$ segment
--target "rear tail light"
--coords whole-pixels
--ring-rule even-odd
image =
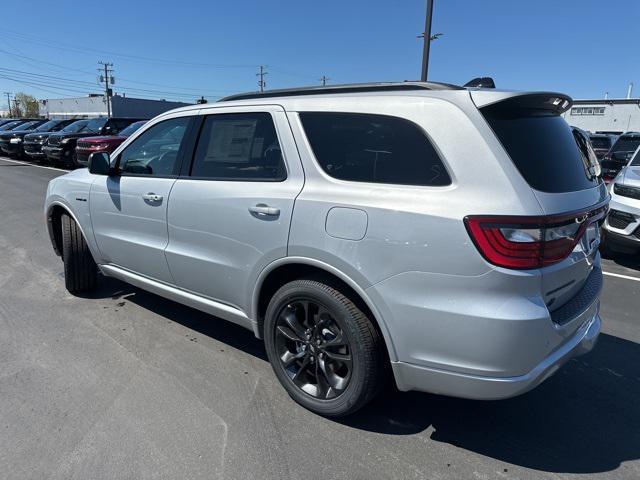
[[[469,234],[479,251],[487,261],[497,266],[514,269],[534,269],[558,263],[570,255],[589,225],[603,219],[606,214],[607,205],[593,210],[564,215],[542,216],[467,216],[464,221]]]

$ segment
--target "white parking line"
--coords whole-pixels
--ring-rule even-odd
[[[50,167],[46,166],[36,165],[26,162],[19,161],[10,159],[4,157],[0,157],[0,160],[15,163],[33,167],[53,170],[67,172],[69,171],[64,169],[54,167]]]
[[[606,275],[629,280],[640,282],[640,278],[630,276],[626,275],[619,274],[608,272],[603,271],[603,274]]]

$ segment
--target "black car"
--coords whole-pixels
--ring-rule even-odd
[[[0,134],[0,143],[3,153],[9,154],[11,156],[22,157],[25,152],[24,140],[27,135],[35,133],[51,132],[55,132],[60,130],[71,123],[76,120],[65,120],[56,119],[52,120],[46,121],[34,129],[32,123],[28,129],[19,128]],[[8,138],[8,143],[4,142],[5,138]]]
[[[0,149],[3,154],[9,154],[11,142],[16,134],[20,132],[32,130],[47,122],[45,118],[44,120],[39,120],[29,121],[21,124],[15,127],[10,130],[4,131],[0,134]]]
[[[25,135],[23,146],[26,155],[35,160],[47,160],[46,156],[43,149],[50,135],[57,133],[76,133],[84,129],[90,120],[86,119],[74,119],[67,125],[58,132],[42,132],[32,133]]]
[[[82,129],[75,132],[67,132],[63,131],[59,133],[50,135],[42,150],[48,161],[55,164],[60,163],[65,163],[77,167],[83,167],[78,163],[75,150],[78,138],[105,135],[116,135],[130,124],[145,119],[135,118],[96,118],[87,121],[86,125]]]
[[[640,132],[626,132],[620,136],[610,149],[604,156],[601,162],[603,179],[609,183],[629,161],[640,144]]]

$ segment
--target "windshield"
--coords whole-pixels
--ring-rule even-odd
[[[629,165],[632,166],[640,166],[640,149],[639,147],[636,151],[634,156]]]
[[[93,132],[99,132],[100,129],[106,124],[107,120],[106,118],[95,118],[97,119],[93,119],[88,122],[84,131]]]
[[[12,130],[15,131],[20,131],[33,129],[33,126],[38,124],[40,122],[36,121],[31,121],[23,124],[16,128]]]
[[[640,144],[640,135],[630,135],[628,136],[621,136],[612,148],[612,153],[619,152],[625,152],[634,151]]]
[[[143,125],[147,122],[145,121],[141,121],[133,123],[121,131],[119,135],[124,137],[128,137],[132,134]]]
[[[611,146],[611,139],[607,137],[590,137],[591,145],[592,143],[593,148],[600,149],[606,149],[608,150]]]
[[[76,133],[82,131],[84,128],[89,122],[89,120],[79,120],[69,125],[62,130],[62,132]]]
[[[59,120],[53,120],[46,122],[35,129],[35,131],[41,132],[45,132],[48,131],[56,126],[59,122]]]
[[[18,121],[13,121],[0,126],[0,129],[5,130],[9,130],[16,126],[20,124],[20,122]]]

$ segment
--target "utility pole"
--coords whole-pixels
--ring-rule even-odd
[[[12,117],[11,102],[11,97],[10,99],[11,93],[9,92],[3,92],[6,94],[7,98],[8,105],[9,111],[9,117]]]
[[[431,34],[432,17],[433,7],[433,0],[427,0],[426,11],[425,25],[425,29],[423,33],[424,40],[423,51],[422,67],[421,76],[421,81],[425,82],[427,81],[428,71],[429,54],[430,50]]]
[[[16,117],[18,117],[22,116],[20,111],[19,108],[19,103],[18,99],[14,97],[13,101],[14,103],[14,112]]]
[[[102,66],[97,70],[101,73],[99,77],[99,81],[105,84],[105,97],[107,108],[107,115],[109,119],[111,116],[111,102],[112,90],[109,85],[115,83],[115,79],[113,75],[113,63],[99,61],[98,63]]]
[[[320,78],[320,79],[322,86],[326,86],[326,82],[331,79],[329,78],[324,75]]]
[[[266,83],[263,77],[269,73],[265,71],[266,67],[267,66],[261,65],[259,67],[260,72],[255,75],[260,77],[259,78],[258,84],[260,88],[260,92],[264,92],[264,89],[266,85]]]

